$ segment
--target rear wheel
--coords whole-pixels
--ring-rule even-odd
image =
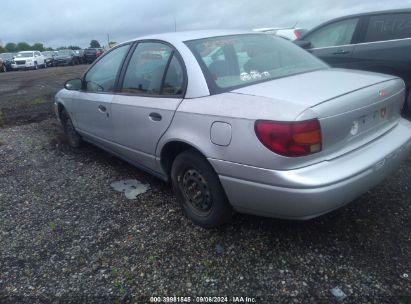
[[[82,142],[81,136],[79,135],[75,129],[71,119],[66,110],[62,110],[61,115],[61,119],[65,135],[66,135],[68,142],[71,147],[76,148],[80,147]]]
[[[203,156],[194,151],[185,151],[177,156],[172,165],[171,176],[174,192],[186,215],[194,223],[205,228],[212,228],[223,224],[227,222],[232,218],[233,210],[229,203],[218,177],[211,166]]]

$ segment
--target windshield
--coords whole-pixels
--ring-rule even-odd
[[[246,35],[225,36],[189,41],[186,43],[197,59],[205,75],[211,93],[213,94],[231,90],[252,84],[301,73],[328,68],[327,65],[304,50],[290,42],[283,39],[264,34],[248,34]]]
[[[19,52],[19,53],[15,56],[19,58],[19,57],[23,58],[28,57],[34,57],[34,56],[33,52]]]
[[[59,50],[58,53],[58,55],[71,55],[71,50]]]
[[[8,60],[13,58],[13,54],[11,53],[2,53],[1,55],[0,53],[0,58],[5,59],[3,60]]]

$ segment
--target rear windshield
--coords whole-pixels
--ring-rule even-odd
[[[221,93],[256,83],[267,81],[278,78],[311,71],[328,68],[327,65],[304,50],[290,42],[280,38],[264,34],[248,34],[244,35],[240,35],[216,37],[189,41],[185,42],[197,59],[202,69],[207,81],[211,94]]]

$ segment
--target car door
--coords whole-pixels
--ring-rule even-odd
[[[112,140],[111,111],[111,104],[118,75],[124,59],[131,45],[127,44],[113,49],[92,66],[86,73],[83,78],[83,86],[82,90],[73,92],[71,100],[72,105],[70,108],[78,130],[81,133],[98,141],[103,142]]]
[[[117,145],[115,149],[124,157],[141,166],[156,171],[155,152],[158,141],[170,125],[176,110],[183,98],[185,87],[186,77],[181,58],[171,46],[165,43],[154,41],[138,42],[123,72],[124,76],[119,86],[119,92],[114,98],[112,104],[112,122],[115,141]]]
[[[348,68],[353,65],[352,56],[354,49],[353,39],[357,30],[359,23],[359,18],[350,18],[331,23],[323,26],[307,34],[302,40],[310,42],[310,48],[307,50],[334,67],[341,67]]]
[[[406,81],[407,87],[411,87],[411,13],[397,13],[393,14],[382,14],[366,16],[366,25],[362,34],[360,43],[357,45],[353,56],[358,63],[357,69],[360,69],[384,73],[391,74],[401,77]]]

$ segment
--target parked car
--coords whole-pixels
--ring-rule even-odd
[[[60,49],[54,57],[54,62],[56,66],[63,65],[73,65],[78,64],[77,58],[73,50],[69,49],[62,49],[61,51]]]
[[[86,60],[84,54],[84,50],[80,49],[81,50],[74,50],[75,55],[78,63],[81,64],[87,63],[86,62]]]
[[[303,35],[297,43],[307,49],[312,53],[332,66],[353,69],[357,69],[378,72],[395,75],[402,78],[406,82],[409,110],[411,107],[411,9],[404,9],[358,14],[335,19],[322,24]]]
[[[88,48],[84,50],[84,55],[86,62],[86,63],[90,63],[94,62],[95,59],[99,57],[99,56],[103,54],[103,49],[101,48]]]
[[[52,51],[45,51],[41,53],[43,56],[45,60],[46,64],[47,67],[51,67],[55,66],[54,59],[54,52]]]
[[[301,38],[302,35],[307,32],[307,30],[302,28],[257,28],[259,29],[254,29],[253,31],[276,35],[292,41]]]
[[[404,82],[399,77],[368,72],[332,68],[292,43],[281,38],[250,32],[224,31],[196,31],[154,35],[123,43],[106,52],[80,79],[69,80],[55,98],[55,109],[70,144],[74,147],[80,146],[82,140],[92,143],[165,180],[171,180],[176,196],[187,216],[195,223],[204,227],[213,227],[229,220],[234,211],[290,219],[310,219],[331,211],[351,201],[383,180],[408,156],[411,150],[411,123],[400,116],[405,94]],[[209,57],[213,50],[222,50],[224,56]]]
[[[41,67],[45,68],[46,66],[44,58],[39,51],[23,51],[17,53],[13,61],[12,62],[12,69],[18,70],[25,69],[33,69],[37,70],[40,66]]]
[[[0,72],[4,72],[13,70],[12,69],[12,66],[11,66],[13,59],[14,54],[12,53],[1,53],[0,55],[0,59],[2,63],[0,65]]]

